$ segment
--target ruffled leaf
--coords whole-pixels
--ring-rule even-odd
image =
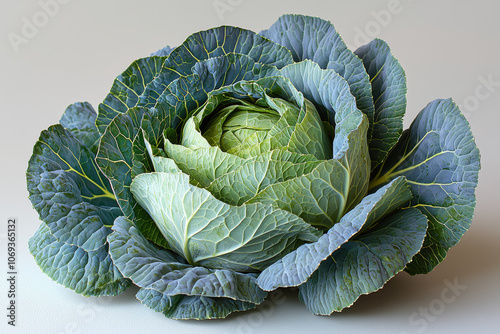
[[[44,273],[60,284],[75,291],[76,292],[85,296],[97,296],[116,295],[121,293],[127,289],[131,284],[129,280],[125,279],[114,265],[108,253],[108,249],[107,245],[93,251],[87,251],[82,248],[57,241],[57,239],[51,235],[48,227],[43,223],[40,228],[29,241],[29,250]]]
[[[320,69],[317,65],[309,61],[302,62],[284,67],[280,72],[291,81],[296,88],[303,93],[306,98],[316,104],[323,106],[328,113],[327,117],[335,119],[335,138],[333,144],[333,159],[325,161],[317,166],[312,172],[284,182],[273,184],[265,188],[246,203],[263,203],[277,206],[298,215],[312,225],[328,229],[338,222],[344,213],[348,211],[358,204],[366,193],[368,185],[369,169],[369,160],[366,133],[368,126],[366,118],[356,107],[354,99],[345,80],[333,71]]]
[[[267,268],[260,274],[257,282],[262,289],[269,291],[282,287],[297,286],[307,281],[314,271],[335,251],[356,234],[371,228],[376,228],[376,222],[381,219],[412,198],[411,192],[403,176],[381,188],[375,193],[364,197],[360,204],[343,216],[340,222],[336,224],[316,242],[302,245],[296,250],[288,254]]]
[[[73,136],[71,132],[59,125],[55,125],[42,132],[31,157],[27,172],[27,182],[30,200],[44,224],[37,234],[30,240],[30,250],[43,271],[52,278],[65,286],[85,295],[117,294],[123,291],[128,285],[113,265],[110,259],[106,258],[107,252],[106,236],[111,232],[110,227],[117,216],[121,214],[106,178],[98,169],[94,161],[95,155]],[[98,274],[103,278],[93,277]]]
[[[300,15],[283,15],[269,29],[261,32],[262,35],[277,43],[286,47],[291,51],[294,59],[297,62],[308,59],[313,61],[319,65],[322,69],[332,69],[339,74],[348,82],[351,92],[356,99],[357,108],[367,115],[369,123],[368,138],[370,141],[373,122],[374,109],[371,88],[369,78],[360,59],[351,51],[347,47],[333,25],[328,21],[315,17]]]
[[[224,317],[231,312],[241,308],[246,309],[262,302],[267,294],[256,285],[254,275],[239,273],[229,270],[213,270],[201,267],[194,267],[186,263],[177,255],[169,251],[157,249],[145,239],[131,221],[121,217],[116,220],[114,227],[115,232],[109,236],[110,252],[114,262],[123,274],[141,288],[137,296],[144,304],[170,317],[185,319],[194,319]],[[188,307],[187,302],[194,303]]]
[[[105,132],[106,128],[116,115],[127,112],[128,109],[136,106],[139,101],[139,97],[144,91],[146,87],[159,73],[166,57],[150,56],[151,57],[142,58],[135,61],[121,74],[115,79],[109,93],[102,103],[98,106],[98,116],[96,120],[96,125],[102,135]]]
[[[360,235],[345,244],[320,265],[319,269],[311,276],[308,281],[299,287],[299,298],[313,314],[327,315],[350,306],[362,295],[377,291],[392,277],[405,268],[406,264],[411,261],[412,256],[420,250],[427,229],[427,218],[416,209],[400,210],[384,219],[381,223],[377,224],[377,229]]]
[[[468,123],[454,102],[449,100],[436,100],[428,104],[415,119],[409,129],[405,131],[398,142],[382,165],[376,170],[370,184],[370,188],[375,188],[401,175],[406,176],[414,197],[410,204],[429,218],[429,228],[423,248],[415,257],[406,270],[411,274],[427,273],[443,260],[448,249],[457,243],[470,226],[475,206],[475,194],[480,166],[480,156]]]
[[[141,97],[140,106],[151,107],[155,105],[157,100],[165,91],[170,83],[180,77],[192,74],[192,68],[195,64],[211,58],[215,58],[233,53],[245,55],[257,63],[266,64],[272,67],[282,67],[293,62],[290,52],[285,48],[251,31],[235,27],[224,26],[196,33],[187,38],[185,42],[170,53],[170,55],[164,63],[159,74],[147,87]]]
[[[243,272],[256,271],[261,270],[285,254],[295,249],[304,241],[315,241],[320,236],[318,231],[293,214],[267,205],[255,204],[237,207],[231,206],[218,200],[206,190],[190,185],[188,175],[180,173],[150,173],[137,176],[131,186],[132,193],[141,206],[147,210],[158,226],[170,246],[190,263],[210,268],[227,268]]]
[[[137,204],[130,191],[130,186],[133,176],[132,174],[134,166],[139,158],[141,161],[148,159],[146,151],[138,158],[134,150],[137,142],[144,142],[141,126],[144,115],[149,111],[145,108],[139,107],[129,109],[126,113],[117,115],[106,128],[101,140],[99,147],[99,151],[96,159],[97,164],[110,181],[118,203],[125,217],[131,219],[135,219],[143,234],[151,241],[163,247],[168,248],[167,243],[154,223],[147,213]]]
[[[38,141],[35,145],[27,171],[27,182],[30,200],[33,206],[38,212],[41,220],[45,222],[57,241],[84,248],[89,251],[96,250],[104,245],[114,219],[121,214],[106,178],[98,169],[94,161],[94,154],[84,146],[67,130],[60,125],[55,125],[42,132]]]
[[[403,130],[403,117],[405,113],[406,105],[406,79],[404,70],[396,59],[392,54],[390,49],[386,43],[378,38],[368,44],[361,47],[355,51],[356,55],[360,57],[367,72],[370,77],[375,108],[373,130],[373,136],[370,142],[370,155],[372,162],[372,170],[385,159],[389,151],[397,142]]]
[[[193,319],[197,320],[214,319],[219,319],[227,317],[231,313],[239,311],[245,311],[256,308],[256,304],[225,298],[212,298],[196,296],[189,296],[181,295],[169,296],[155,290],[147,289],[141,289],[136,296],[143,304],[158,312],[162,313],[168,318],[179,320]]]

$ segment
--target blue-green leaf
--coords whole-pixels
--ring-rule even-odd
[[[356,234],[371,228],[376,228],[376,222],[381,219],[412,198],[411,193],[404,177],[399,177],[373,194],[364,197],[360,204],[343,216],[340,222],[336,224],[316,242],[302,245],[296,250],[288,254],[267,268],[260,274],[257,282],[261,288],[268,291],[283,287],[297,286],[305,282],[321,264],[325,260],[335,251]]]
[[[107,255],[107,246],[106,239],[114,220],[121,212],[111,191],[109,183],[105,177],[98,169],[94,161],[95,155],[73,136],[71,132],[59,125],[55,125],[42,132],[31,157],[27,171],[27,183],[30,200],[44,223],[39,231],[30,241],[30,250],[43,271],[52,278],[65,286],[85,295],[118,294],[129,285],[118,272]]]
[[[134,152],[139,142],[144,142],[143,134],[141,127],[144,116],[149,111],[145,108],[139,107],[135,107],[130,109],[125,113],[117,115],[107,127],[101,139],[99,150],[96,160],[97,164],[110,181],[118,203],[125,217],[131,219],[135,219],[142,233],[150,240],[163,247],[168,248],[167,243],[148,214],[137,204],[130,191],[130,185],[132,181],[134,165],[147,159],[147,152],[143,152],[139,157]],[[144,147],[143,143],[140,147]]]
[[[150,56],[157,56],[164,57],[169,55],[175,48],[176,47],[171,47],[167,45],[167,46],[164,47],[150,54]]]
[[[147,109],[143,108],[132,108],[125,113],[117,115],[106,128],[101,140],[98,153],[96,159],[97,164],[103,173],[107,176],[110,181],[118,203],[124,215],[130,218],[134,216],[134,210],[135,202],[130,192],[131,174],[132,166],[134,161],[133,144],[139,134],[142,134],[140,128],[143,116]]]
[[[144,91],[146,86],[157,76],[166,57],[153,56],[142,58],[135,61],[121,74],[115,79],[109,93],[102,103],[98,106],[98,116],[96,120],[96,125],[100,133],[103,134],[107,126],[117,114],[124,113],[129,109],[137,105],[139,101],[139,97]]]
[[[165,130],[170,129],[177,131],[189,115],[205,103],[210,92],[223,86],[230,85],[242,80],[257,80],[277,73],[276,67],[257,63],[246,55],[229,54],[224,56],[209,59],[195,64],[192,69],[192,74],[179,77],[169,84],[157,100],[155,106],[144,118],[141,126],[144,131],[147,140],[154,148],[163,145],[163,135]]]
[[[475,194],[480,166],[480,156],[468,123],[456,105],[451,99],[436,100],[428,104],[418,115],[408,130],[404,132],[397,144],[380,167],[375,170],[369,188],[375,188],[401,175],[406,176],[414,197],[409,206],[418,209],[429,218],[429,228],[422,251],[416,256],[406,270],[412,274],[427,273],[443,260],[448,249],[456,244],[471,224],[475,205]]]
[[[105,244],[107,235],[114,220],[121,212],[111,191],[108,181],[95,165],[93,153],[79,142],[71,133],[60,125],[55,125],[42,132],[38,141],[35,145],[27,171],[27,183],[30,201],[38,212],[41,220],[45,222],[53,235],[60,242],[81,247],[88,251],[98,249]]]
[[[269,65],[273,67],[282,67],[293,62],[290,52],[285,48],[251,31],[235,27],[224,26],[196,33],[187,38],[184,43],[172,51],[163,65],[159,75],[148,86],[141,97],[140,105],[148,107],[154,106],[157,100],[163,93],[169,84],[176,79],[182,76],[186,76],[192,74],[192,67],[197,63],[209,59],[227,55],[231,53],[246,55],[255,62]]]
[[[406,79],[404,70],[394,56],[393,56],[389,47],[385,42],[379,39],[375,39],[370,43],[359,48],[355,51],[356,55],[360,57],[367,72],[370,77],[375,108],[373,127],[373,134],[370,143],[370,155],[372,162],[372,170],[385,159],[389,151],[397,142],[403,130],[403,117],[405,113],[406,105]]]
[[[249,309],[262,302],[267,294],[255,284],[255,275],[239,273],[229,270],[214,270],[201,267],[194,267],[185,263],[181,257],[169,251],[158,249],[148,242],[131,221],[121,217],[116,220],[113,229],[116,231],[109,236],[110,252],[114,262],[123,274],[141,288],[137,295],[138,299],[154,310],[161,312],[170,318],[183,319],[194,319],[223,318],[233,311]]]
[[[293,59],[297,62],[307,59],[311,60],[318,64],[322,69],[332,69],[343,77],[348,82],[351,92],[356,99],[357,108],[367,115],[369,123],[368,140],[371,138],[371,131],[373,124],[373,119],[374,109],[371,88],[369,78],[360,59],[351,51],[347,47],[333,25],[328,21],[323,20],[319,18],[301,15],[283,15],[269,29],[261,32],[262,35],[277,43],[286,47],[292,52]]]
[[[107,245],[93,251],[87,251],[82,248],[59,242],[51,235],[48,227],[43,223],[40,228],[29,241],[29,250],[44,273],[58,283],[75,291],[85,296],[94,296],[115,295],[119,294],[128,288],[131,284],[130,280],[125,279],[114,265],[108,253],[108,249]]]
[[[180,320],[191,319],[199,320],[212,319],[218,319],[227,317],[230,313],[240,311],[245,311],[256,308],[256,304],[225,298],[214,298],[195,296],[178,295],[172,296],[165,295],[155,290],[147,289],[141,289],[136,296],[142,303],[154,310],[163,314],[168,318]]]
[[[137,285],[143,288],[159,291],[166,295],[192,295],[208,297],[224,297],[258,304],[262,302],[267,294],[255,284],[255,275],[240,273],[225,269],[210,269],[202,267],[194,267],[185,263],[181,257],[169,251],[157,249],[145,239],[136,227],[127,219],[120,217],[115,222],[114,228],[115,232],[108,237],[110,244],[110,253],[115,264],[125,276],[129,278]]]
[[[304,302],[308,309],[315,314],[327,315],[350,306],[362,295],[377,291],[392,277],[405,268],[406,264],[411,261],[412,256],[418,252],[425,236],[427,225],[427,218],[416,209],[400,210],[384,219],[377,225],[375,230],[360,235],[344,244],[325,261],[321,263],[319,269],[310,277],[308,281],[299,287],[299,299]]]
[[[86,102],[78,102],[67,107],[60,120],[59,123],[72,132],[73,136],[85,146],[90,149],[91,153],[97,154],[97,148],[99,143],[100,135],[95,125],[95,122],[97,115],[90,103]]]

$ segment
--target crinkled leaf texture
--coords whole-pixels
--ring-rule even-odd
[[[111,232],[110,228],[115,218],[121,214],[107,180],[98,169],[94,161],[95,157],[91,150],[84,145],[85,140],[78,140],[71,132],[59,125],[55,125],[42,132],[31,157],[27,171],[27,181],[30,200],[44,224],[30,241],[30,250],[41,269],[54,280],[84,295],[114,295],[122,292],[130,285],[129,281],[122,277],[107,254],[108,246],[105,238]],[[80,124],[86,119],[75,117],[73,122],[67,122],[72,117],[67,113],[79,110],[82,105],[78,104],[67,109],[64,123],[76,125],[71,127],[78,135],[82,134],[81,129],[88,129],[92,126]]]
[[[356,99],[357,108],[367,115],[369,123],[368,139],[371,139],[371,131],[373,124],[374,107],[373,103],[369,77],[365,70],[361,61],[353,52],[349,50],[332,24],[328,21],[315,17],[300,15],[284,15],[267,30],[261,32],[262,35],[279,44],[284,46],[292,52],[293,58],[296,62],[308,59],[313,61],[323,69],[332,69],[344,78],[348,82],[351,92]]]
[[[378,224],[375,230],[363,233],[344,244],[321,264],[317,271],[304,284],[299,287],[299,299],[304,302],[307,308],[314,314],[328,315],[334,312],[350,306],[363,294],[368,294],[382,288],[385,282],[404,269],[406,265],[421,248],[427,230],[427,218],[416,209],[399,210],[385,218]]]
[[[258,283],[261,288],[268,291],[283,287],[297,286],[307,281],[312,274],[317,270],[321,263],[329,257],[344,244],[348,242],[353,236],[369,229],[378,229],[377,222],[412,198],[411,193],[404,177],[399,177],[373,194],[367,196],[353,209],[343,216],[340,222],[336,224],[316,242],[304,244],[267,268],[259,275]]]
[[[241,273],[225,269],[209,269],[188,264],[178,255],[170,251],[157,248],[147,240],[131,222],[123,217],[118,217],[113,227],[114,232],[108,236],[111,257],[124,276],[128,277],[141,289],[137,294],[137,298],[146,305],[170,318],[179,319],[204,319],[223,318],[232,312],[246,310],[254,308],[263,301],[267,293],[260,289],[255,282],[255,274]]]
[[[379,39],[376,39],[366,45],[362,46],[355,51],[355,54],[361,58],[364,66],[370,78],[375,109],[373,123],[373,131],[370,143],[370,155],[373,169],[382,162],[390,150],[397,142],[403,130],[403,117],[405,113],[406,105],[406,81],[405,72],[395,57],[393,56],[389,47],[385,42]]]
[[[376,39],[352,53],[329,21],[302,15],[285,15],[261,35],[239,28],[225,26],[195,33],[176,48],[167,47],[134,62],[116,78],[97,115],[88,102],[69,106],[58,124],[41,133],[29,163],[26,178],[31,201],[44,223],[28,245],[41,269],[58,282],[84,295],[118,294],[133,282],[142,288],[136,296],[149,307],[174,319],[198,319],[221,318],[232,312],[254,308],[265,298],[266,290],[299,285],[300,298],[314,314],[331,314],[351,305],[359,296],[379,289],[390,278],[404,268],[411,274],[430,272],[445,256],[448,249],[457,243],[472,221],[480,156],[465,118],[451,100],[437,100],[427,105],[407,131],[401,132],[406,103],[405,73],[385,42]],[[210,124],[231,119],[225,126],[222,140],[223,125],[204,132],[211,113],[220,113]],[[327,231],[321,238],[314,226]],[[239,114],[228,116],[235,107]]]
[[[217,200],[209,191],[190,185],[188,175],[181,173],[171,173],[157,172],[138,175],[134,180],[131,186],[135,198],[150,214],[173,249],[191,264],[211,268],[226,268],[243,272],[259,271],[297,247],[299,242],[309,242],[317,240],[320,232],[294,214],[268,205],[258,204],[249,204],[236,207]]]
[[[144,139],[151,143],[156,148],[163,145],[163,132],[170,130],[175,132],[187,117],[186,105],[194,109],[203,103],[207,97],[207,92],[232,82],[236,82],[248,78],[259,78],[265,76],[270,72],[274,73],[277,68],[256,63],[249,56],[230,54],[223,57],[209,59],[205,61],[197,63],[193,68],[194,73],[178,77],[166,87],[155,108],[147,109],[143,107],[130,108],[127,112],[116,115],[104,132],[97,157],[97,163],[106,176],[110,179],[119,204],[125,216],[135,221],[145,237],[163,247],[168,247],[152,220],[136,202],[130,192],[130,185],[132,178],[139,174],[153,171],[154,167],[150,163]]]
[[[29,241],[29,250],[44,273],[50,277],[55,281],[85,296],[97,296],[116,295],[122,292],[130,286],[130,281],[125,279],[112,262],[108,251],[108,247],[104,246],[96,250],[91,251],[87,251],[82,248],[65,243],[60,242],[51,234],[47,225],[42,223],[39,229]]]
[[[470,226],[475,206],[475,188],[477,184],[480,161],[479,151],[476,145],[468,123],[456,105],[451,99],[436,100],[428,104],[418,115],[408,130],[404,132],[396,146],[392,150],[387,158],[374,173],[370,185],[373,189],[399,176],[406,176],[414,197],[409,206],[418,209],[429,218],[429,228],[423,247],[406,269],[411,274],[428,273],[445,258],[448,249],[457,243]]]

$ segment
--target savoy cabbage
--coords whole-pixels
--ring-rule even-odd
[[[89,103],[75,103],[67,108],[59,123],[40,133],[27,169],[28,194],[43,223],[28,245],[40,268],[55,281],[85,296],[117,295],[133,284],[141,288],[136,297],[153,310],[175,319],[223,318],[232,312],[256,308],[274,288],[298,286],[299,297],[312,313],[328,315],[351,305],[361,295],[378,290],[402,269],[413,275],[428,273],[445,258],[448,249],[458,242],[472,221],[480,159],[468,122],[451,99],[432,101],[420,112],[408,130],[402,131],[406,100],[406,74],[384,41],[377,39],[351,53],[331,23],[318,18],[285,14],[270,29],[257,33],[235,27],[225,26],[195,33],[177,48],[166,48],[132,63],[116,80],[96,113]]]

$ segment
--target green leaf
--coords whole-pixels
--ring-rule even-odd
[[[187,38],[185,42],[170,53],[159,74],[148,86],[141,97],[140,105],[148,107],[154,106],[157,100],[165,91],[170,83],[180,77],[192,74],[192,69],[195,64],[211,58],[215,58],[233,53],[238,54],[245,55],[257,63],[266,64],[272,67],[276,67],[280,68],[293,62],[290,52],[285,48],[251,31],[235,27],[224,26],[196,33]]]
[[[163,294],[155,290],[145,289],[141,289],[136,296],[142,303],[154,310],[163,314],[168,318],[180,320],[193,319],[198,320],[226,318],[230,313],[238,311],[245,311],[256,308],[257,305],[251,303],[225,298],[212,298],[196,296],[187,296],[183,295],[169,296]]]
[[[145,140],[146,149],[147,149],[150,158],[153,165],[154,171],[158,172],[173,173],[181,172],[181,171],[173,160],[165,157],[161,155],[156,155],[151,145]]]
[[[179,130],[180,125],[187,119],[189,112],[199,107],[207,99],[207,93],[226,84],[248,78],[255,79],[276,72],[276,68],[269,66],[255,63],[252,59],[244,55],[229,54],[222,57],[207,60],[196,64],[193,68],[193,74],[185,77],[181,77],[172,82],[159,100],[157,106],[144,113],[141,124],[143,137],[136,135],[132,144],[133,162],[130,174],[132,179],[137,175],[154,171],[154,166],[151,164],[145,144],[145,140],[155,149],[163,145],[165,131],[171,133]],[[135,220],[141,231],[150,240],[163,247],[168,247],[160,232],[145,213],[135,205],[134,209],[136,215]]]
[[[356,55],[360,57],[367,72],[370,77],[375,108],[373,130],[373,134],[370,144],[370,155],[372,162],[372,170],[385,159],[389,151],[397,142],[403,130],[403,117],[405,113],[406,105],[406,78],[404,70],[394,56],[393,56],[389,47],[385,42],[379,39],[375,39],[370,43],[359,48],[355,51]]]
[[[229,269],[245,272],[261,270],[298,246],[305,241],[315,241],[319,235],[318,231],[293,214],[267,205],[255,204],[237,207],[231,206],[218,200],[207,191],[189,184],[189,177],[181,173],[152,173],[138,175],[133,181],[131,188],[135,198],[153,218],[171,247],[191,264],[216,269]],[[249,257],[249,252],[254,255]]]
[[[369,78],[360,59],[349,50],[332,24],[328,21],[323,20],[319,18],[301,15],[283,15],[269,29],[261,32],[262,35],[277,43],[286,47],[292,52],[293,58],[296,62],[308,59],[313,61],[319,65],[322,69],[332,69],[339,74],[348,82],[351,92],[356,99],[357,108],[367,115],[369,123],[368,140],[371,138],[371,131],[373,124],[373,119],[374,109],[371,88]]]
[[[77,102],[67,107],[59,122],[67,129],[70,130],[74,137],[90,150],[92,153],[96,154],[98,145],[99,143],[100,135],[95,125],[96,113],[92,106],[87,102]]]
[[[191,149],[180,145],[174,145],[167,141],[165,143],[165,152],[183,172],[187,174],[198,183],[200,187],[207,187],[216,179],[238,168],[247,161],[237,156],[224,152],[217,147]]]
[[[277,149],[272,151],[264,153],[244,163],[239,164],[232,170],[215,178],[206,187],[216,198],[226,203],[233,205],[240,205],[255,196],[269,185],[289,180],[311,172],[316,167],[321,163],[313,156],[294,153],[281,149]]]
[[[121,74],[115,79],[109,93],[102,103],[98,106],[98,116],[96,121],[96,125],[102,135],[105,132],[106,128],[115,116],[121,113],[125,113],[128,109],[136,106],[139,101],[139,97],[144,91],[146,86],[159,74],[162,65],[166,57],[151,56],[151,57],[142,58],[135,61]]]
[[[423,248],[415,257],[406,270],[411,274],[427,273],[443,260],[448,249],[456,244],[471,224],[475,205],[475,193],[480,165],[480,156],[468,123],[456,105],[450,98],[446,100],[436,100],[428,104],[419,114],[408,129],[404,133],[385,161],[374,172],[369,187],[373,189],[401,175],[406,176],[414,197],[409,207],[415,207],[429,218],[429,228]]]
[[[327,315],[350,306],[362,295],[377,291],[391,278],[404,269],[406,264],[411,261],[412,256],[418,252],[422,245],[427,226],[427,218],[416,209],[400,210],[384,219],[375,230],[365,233],[344,244],[325,261],[321,263],[319,268],[308,281],[299,287],[299,299],[304,302],[308,309],[315,314]]]
[[[155,106],[145,115],[141,126],[144,131],[146,140],[154,147],[160,147],[163,143],[163,134],[168,128],[178,132],[181,126],[187,119],[189,115],[205,103],[211,91],[242,80],[254,80],[271,75],[276,74],[277,68],[257,63],[247,56],[235,54],[229,54],[221,57],[206,60],[195,64],[192,69],[192,74],[180,77],[169,84],[158,100]],[[143,168],[138,170],[137,174],[149,171]],[[140,152],[134,148],[134,153]]]
[[[130,218],[134,216],[133,208],[136,204],[130,192],[130,183],[132,182],[131,171],[134,160],[133,143],[138,135],[142,133],[140,127],[144,114],[148,110],[144,108],[132,108],[125,113],[117,115],[110,123],[102,136],[96,160],[98,166],[110,181],[119,205],[125,216]]]
[[[262,289],[269,291],[282,287],[297,286],[307,281],[320,264],[352,237],[371,228],[377,228],[376,223],[387,215],[412,198],[411,193],[404,177],[399,177],[373,194],[366,196],[355,208],[344,215],[340,221],[314,243],[304,244],[294,251],[288,254],[267,268],[260,274],[257,282]]]
[[[110,123],[107,127],[101,139],[99,150],[96,160],[97,164],[110,181],[117,199],[117,201],[125,217],[136,220],[143,234],[150,240],[163,247],[169,248],[165,240],[151,218],[134,199],[130,190],[133,168],[138,159],[135,153],[134,152],[136,142],[144,142],[141,126],[144,116],[149,111],[145,108],[139,107],[129,109],[126,113],[117,115]],[[148,159],[146,151],[139,158],[139,159],[144,160]]]
[[[137,294],[138,299],[152,309],[162,313],[169,318],[180,319],[201,319],[222,318],[235,311],[254,308],[255,304],[250,302],[261,303],[267,294],[255,285],[255,276],[251,274],[243,274],[228,270],[215,270],[187,265],[179,256],[169,251],[158,249],[148,242],[131,221],[124,218],[117,218],[114,227],[115,232],[109,236],[110,254],[118,268],[137,285],[142,288]]]
[[[209,297],[222,297],[259,304],[263,301],[267,294],[258,287],[255,282],[255,275],[240,273],[225,269],[210,269],[202,267],[194,267],[185,263],[179,256],[169,251],[157,249],[145,239],[131,221],[122,217],[115,220],[114,231],[108,238],[110,245],[110,254],[115,264],[125,276],[129,278],[139,287],[158,291],[170,296],[185,295]]]
[[[169,141],[165,142],[165,154],[174,160],[180,169],[196,181],[197,185],[206,188],[220,200],[233,205],[239,205],[254,196],[261,190],[270,184],[287,180],[309,172],[320,163],[317,159],[330,155],[332,150],[320,119],[311,103],[304,100],[287,79],[276,77],[268,77],[257,81],[241,81],[232,86],[227,86],[210,93],[206,104],[195,112],[191,118],[186,121],[182,131],[181,145],[173,145]],[[212,114],[218,105],[228,105],[229,111],[227,116],[240,105],[250,108],[265,107],[271,108],[281,117],[262,137],[255,133],[248,137],[246,141],[225,153],[218,147],[212,147],[204,137],[207,131],[216,137],[222,137],[222,126],[218,127],[219,116]],[[290,102],[285,102],[281,97],[271,98],[270,94],[290,98],[293,102],[298,102],[302,109]],[[291,129],[287,134],[279,137],[287,127]],[[314,128],[318,129],[317,133],[312,133]],[[240,99],[235,99],[233,94],[237,95]],[[258,101],[253,104],[247,101]]]
[[[59,242],[50,233],[49,229],[45,224],[41,224],[40,228],[29,241],[29,250],[44,273],[58,283],[75,291],[76,292],[85,296],[95,296],[116,295],[121,293],[127,289],[131,284],[130,280],[125,279],[114,265],[108,253],[108,249],[107,245],[93,251],[87,251],[82,248]]]

